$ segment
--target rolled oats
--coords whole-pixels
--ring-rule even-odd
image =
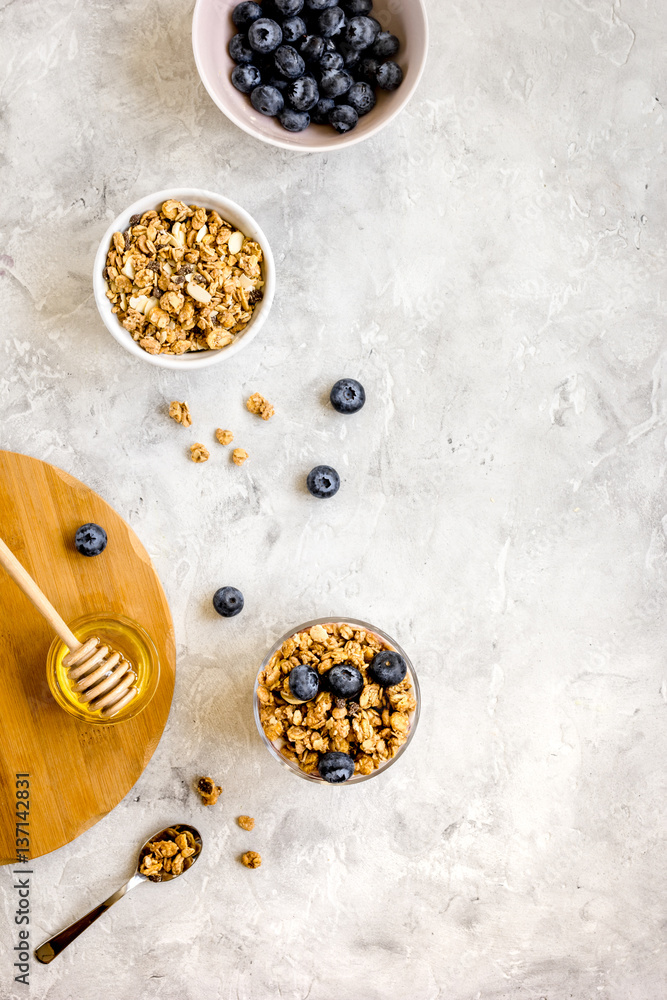
[[[239,816],[237,822],[240,827],[247,831],[252,831],[254,828],[255,821],[253,817],[243,815]]]
[[[220,350],[233,342],[249,323],[256,304],[263,297],[262,248],[255,242],[236,231],[214,211],[171,199],[165,202],[158,210],[132,216],[127,231],[113,233],[103,274],[108,287],[106,295],[121,323],[139,345],[150,354],[179,354],[203,350]]]
[[[234,435],[231,431],[219,428],[215,431],[216,440],[222,445],[229,445],[233,440]]]
[[[255,869],[261,866],[262,861],[261,856],[259,853],[252,851],[248,851],[243,854],[241,859],[243,864],[248,868]]]
[[[192,461],[196,463],[201,463],[206,461],[210,458],[210,453],[202,443],[196,443],[190,446],[191,456]]]
[[[232,454],[232,460],[235,465],[239,466],[243,465],[248,458],[248,452],[241,448],[235,448]]]
[[[259,415],[263,420],[267,421],[274,415],[275,411],[274,407],[259,393],[255,393],[249,397],[246,403],[246,407],[250,413]]]
[[[177,422],[185,427],[191,426],[192,422],[191,416],[187,402],[172,401],[170,405],[169,410],[169,416]]]
[[[353,757],[357,774],[369,774],[392,758],[406,741],[410,731],[410,716],[417,704],[409,675],[396,686],[383,688],[372,679],[367,667],[376,654],[391,646],[375,634],[344,623],[333,622],[314,626],[309,630],[296,633],[287,639],[259,675],[257,691],[260,718],[266,738],[278,745],[281,753],[307,773],[316,773],[320,754],[337,750]],[[335,664],[350,663],[360,671],[364,684],[357,699],[333,698],[329,692],[321,689],[313,700],[297,705],[289,702],[289,673],[298,664],[309,664],[322,676]]]

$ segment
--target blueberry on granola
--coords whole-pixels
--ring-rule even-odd
[[[78,552],[84,556],[91,557],[99,555],[106,548],[108,539],[106,531],[100,526],[94,523],[87,523],[78,528],[75,535],[75,546]]]
[[[312,667],[304,663],[293,668],[288,677],[289,686],[291,693],[298,701],[305,702],[315,698],[319,690],[319,673]]]
[[[340,478],[336,470],[329,466],[322,465],[313,468],[307,477],[307,488],[313,496],[320,498],[326,498],[335,495],[338,491],[340,484]]]
[[[382,687],[390,687],[401,683],[407,674],[407,666],[404,659],[397,652],[390,650],[381,650],[372,660],[369,667],[369,672],[372,678]]]
[[[361,383],[354,379],[348,378],[344,378],[337,381],[331,389],[330,398],[331,404],[338,412],[346,414],[356,412],[362,408],[366,398],[365,391]]]
[[[320,758],[318,764],[318,769],[321,777],[326,781],[332,783],[340,783],[349,779],[354,774],[354,760],[347,754],[335,751],[331,751],[323,754]]]
[[[232,617],[237,615],[243,610],[244,604],[244,598],[241,592],[236,588],[229,586],[218,588],[213,597],[213,605],[216,612],[223,617]]]
[[[350,664],[338,664],[328,670],[324,676],[329,690],[337,697],[344,698],[354,698],[358,696],[362,689],[364,683],[363,678],[359,670]]]

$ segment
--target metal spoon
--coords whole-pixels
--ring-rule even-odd
[[[203,846],[201,835],[194,827],[184,824],[174,824],[152,836],[143,846],[140,852],[135,873],[129,881],[111,896],[84,916],[47,940],[35,950],[35,956],[42,964],[48,964],[97,919],[102,914],[134,887],[145,881],[162,882],[170,881],[185,873],[199,858]],[[155,841],[169,839],[187,831],[191,833],[195,842],[195,853],[186,859],[187,865],[180,874],[165,872],[150,877],[138,871],[144,855],[150,853],[149,845]]]

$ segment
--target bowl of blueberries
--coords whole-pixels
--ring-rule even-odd
[[[199,75],[212,100],[231,121],[252,136],[272,145],[307,152],[328,151],[358,142],[377,133],[404,108],[417,87],[425,65],[428,46],[428,26],[423,0],[394,0],[376,11],[370,0],[197,0],[193,18],[193,50]]]

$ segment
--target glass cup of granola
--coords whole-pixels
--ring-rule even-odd
[[[287,769],[309,781],[352,784],[364,781],[384,771],[404,753],[416,730],[420,708],[420,691],[414,667],[400,645],[383,631],[361,619],[328,617],[309,621],[286,633],[269,650],[259,670],[254,688],[254,713],[259,734],[273,757]]]

